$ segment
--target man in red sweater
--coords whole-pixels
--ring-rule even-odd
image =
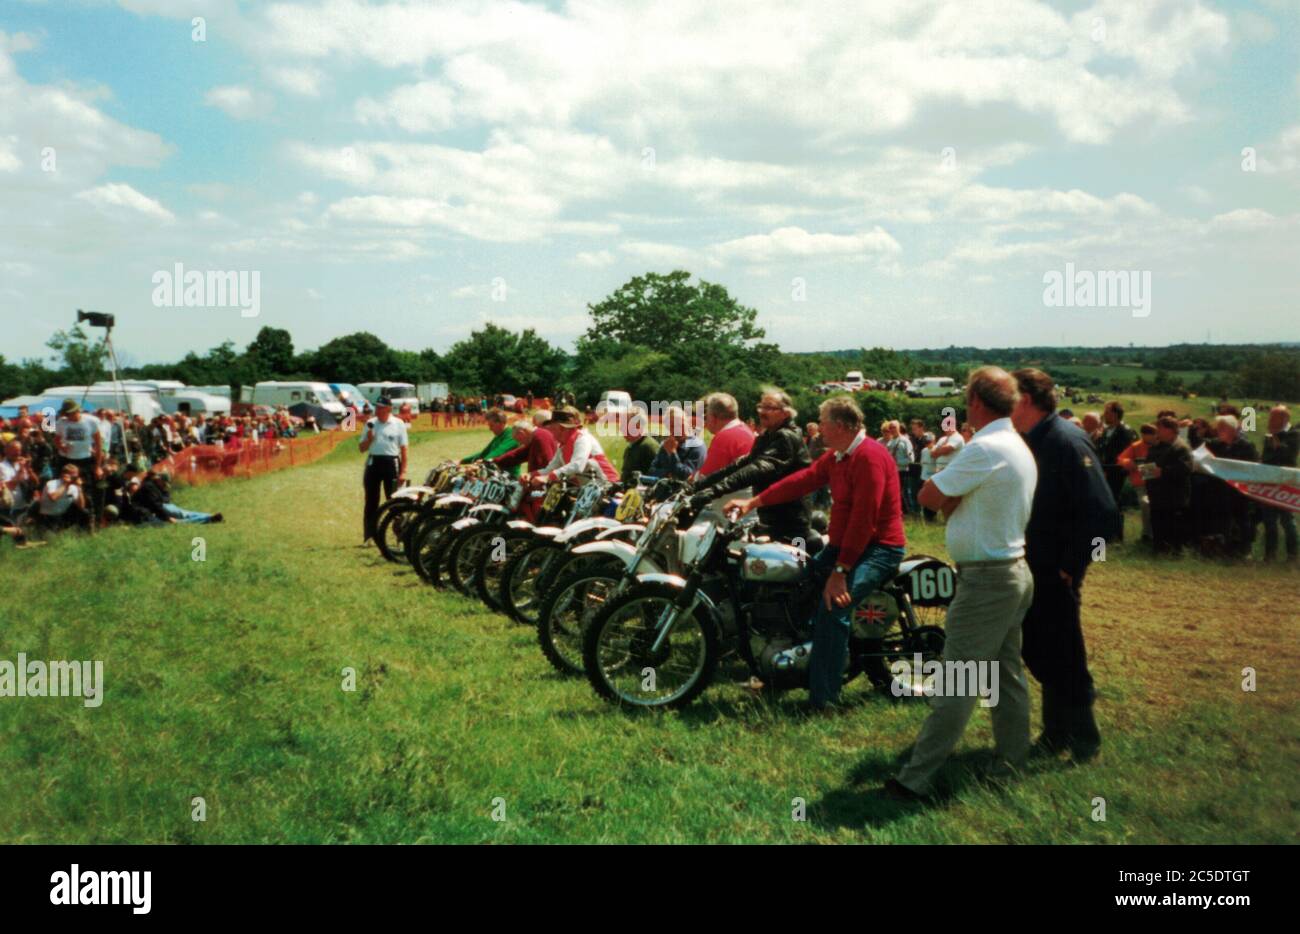
[[[792,501],[829,484],[832,498],[829,544],[812,561],[810,571],[826,582],[813,623],[813,638],[809,669],[810,702],[814,709],[824,709],[837,702],[846,664],[854,608],[897,573],[906,542],[902,519],[899,473],[891,453],[879,442],[866,436],[861,409],[847,396],[824,401],[820,409],[820,430],[828,450],[809,467],[785,477],[753,499],[732,501],[727,507],[738,506],[744,514],[757,507]]]
[[[735,461],[749,453],[755,441],[755,434],[738,416],[738,405],[734,397],[726,393],[711,393],[704,401],[705,427],[712,436],[705,460],[698,474],[702,477],[728,466]]]
[[[523,418],[515,422],[511,428],[513,438],[517,443],[516,447],[492,459],[495,464],[506,469],[526,463],[529,476],[536,486],[536,478],[553,459],[559,446],[554,436],[548,431],[539,429],[531,419]],[[528,495],[520,505],[520,515],[528,521],[535,522],[541,501]]]

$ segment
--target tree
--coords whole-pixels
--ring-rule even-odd
[[[588,306],[593,321],[585,335],[591,340],[610,339],[623,343],[663,349],[709,343],[735,349],[764,337],[766,332],[756,324],[757,310],[738,304],[723,286],[702,281],[695,285],[690,284],[690,273],[680,270],[666,275],[652,273],[634,277],[598,304]]]
[[[247,347],[246,354],[250,367],[258,379],[276,379],[283,378],[295,370],[295,362],[293,342],[290,332],[286,330],[267,326],[260,329],[256,337]]]
[[[367,332],[358,332],[333,339],[322,346],[313,353],[305,355],[302,362],[308,370],[324,381],[360,383],[365,382],[391,380],[398,369],[398,362],[392,349],[379,338]]]
[[[454,389],[492,393],[502,392],[523,393],[530,391],[548,393],[562,382],[567,362],[567,355],[544,340],[532,328],[517,334],[490,322],[481,329],[472,332],[469,338],[455,343],[441,359],[441,372]]]
[[[106,350],[103,342],[93,342],[80,326],[76,324],[70,331],[58,330],[47,343],[47,347],[55,351],[61,359],[62,365],[61,377],[67,380],[69,385],[87,385],[99,379],[102,374]]]

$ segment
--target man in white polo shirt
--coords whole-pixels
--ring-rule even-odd
[[[1036,461],[1009,419],[1019,397],[1016,381],[999,367],[982,367],[971,374],[967,389],[968,421],[976,430],[971,442],[925,484],[918,496],[921,505],[948,515],[945,544],[958,569],[958,588],[947,615],[944,662],[997,664],[1000,691],[991,709],[997,757],[1014,767],[1023,763],[1029,752],[1030,705],[1027,683],[1021,664],[1021,623],[1033,599],[1033,582],[1025,557],[1025,534],[1037,479]],[[931,701],[932,708],[903,771],[885,784],[885,793],[894,799],[913,800],[933,794],[933,778],[960,740],[979,696],[973,689],[956,696],[941,690]]]
[[[394,490],[407,477],[408,433],[406,422],[399,418],[392,418],[392,401],[384,396],[376,401],[376,416],[366,422],[359,451],[369,453],[363,478],[365,504],[363,520],[364,532],[363,544],[374,536],[380,489],[384,490],[385,499],[390,498]]]

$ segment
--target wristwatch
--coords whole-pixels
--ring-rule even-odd
[[[846,575],[848,568],[845,566],[838,563],[834,565],[834,572],[842,575]]]

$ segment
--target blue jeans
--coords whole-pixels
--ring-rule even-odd
[[[819,595],[818,608],[813,619],[813,646],[809,663],[809,679],[810,701],[813,707],[822,708],[837,702],[847,661],[853,611],[861,601],[895,576],[904,554],[903,547],[875,544],[869,545],[846,576],[851,598],[849,606],[827,609],[823,597]],[[822,585],[831,576],[839,548],[827,547],[812,559],[811,572]]]
[[[212,518],[211,514],[188,510],[183,509],[173,504],[167,503],[163,507],[169,516],[176,519],[180,523],[202,524],[210,522]]]

